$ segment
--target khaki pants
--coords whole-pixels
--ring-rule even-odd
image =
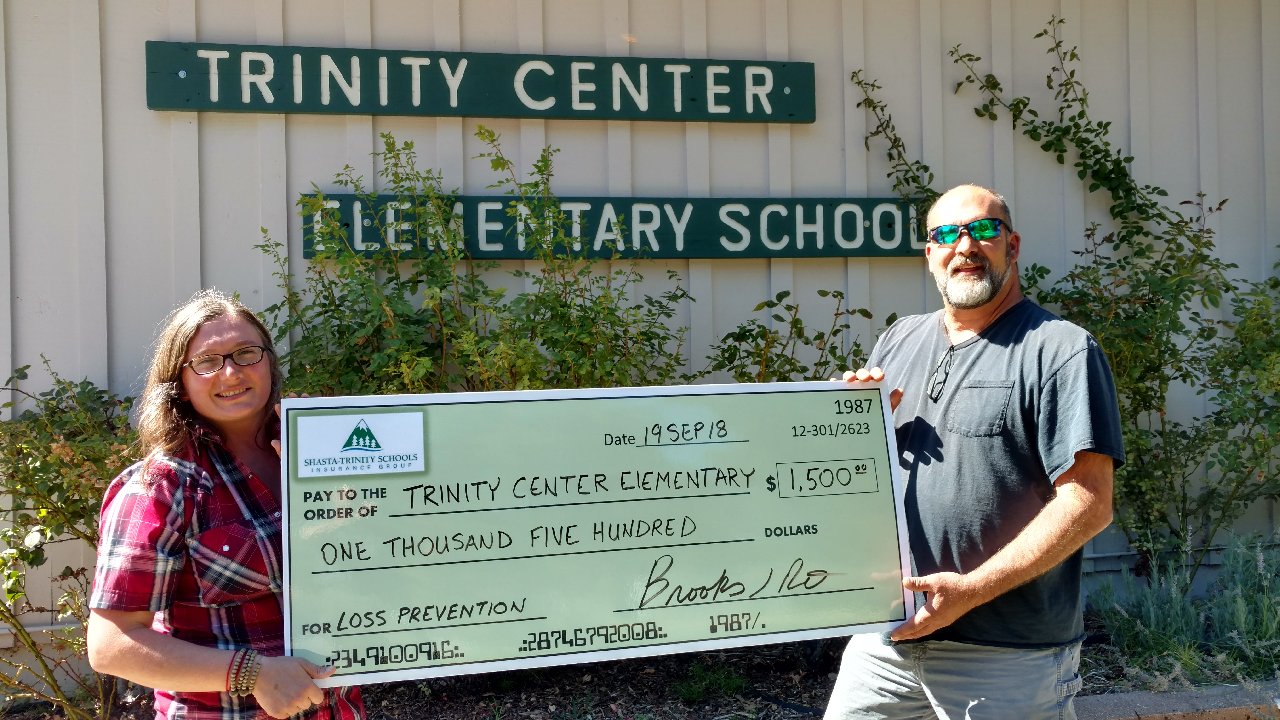
[[[824,720],[885,719],[996,720],[1076,720],[1072,701],[1082,684],[1078,674],[1080,643],[1048,649],[1007,648],[942,641],[890,644],[884,635],[864,634],[854,636],[847,647]]]

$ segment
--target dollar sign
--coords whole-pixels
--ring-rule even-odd
[[[769,492],[774,492],[777,488],[777,483],[774,477],[770,476],[766,480],[767,488]]]

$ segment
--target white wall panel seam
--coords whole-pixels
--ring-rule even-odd
[[[770,124],[767,129],[769,197],[774,198],[789,198],[792,194],[792,175],[791,130],[788,125]],[[789,59],[788,33],[789,29],[787,0],[765,0],[763,9],[765,54],[766,60],[779,61]],[[768,261],[769,273],[769,296],[773,297],[783,291],[795,291],[795,261],[788,259],[772,259]],[[771,318],[767,321],[772,325],[775,321]]]
[[[1146,0],[1131,0],[1128,5],[1128,71],[1129,153],[1134,159],[1129,170],[1138,182],[1143,184],[1151,182],[1150,144],[1151,120],[1150,104],[1151,100],[1149,4]]]
[[[348,157],[343,160],[366,179],[369,189],[380,190],[376,178],[376,167],[373,157],[374,149],[380,147],[372,115],[349,115],[345,117],[346,133],[345,147]],[[372,48],[372,9],[370,0],[343,0],[343,27],[345,48]]]
[[[446,182],[446,187],[465,188],[465,145],[464,126],[461,118],[453,117],[436,118],[436,150],[437,164]],[[458,52],[462,50],[461,33],[461,0],[436,0],[432,21],[435,48],[440,51]],[[522,18],[521,12],[522,5],[517,5],[517,20]]]
[[[7,16],[9,4],[4,0],[0,0],[0,289],[0,376],[1,381],[12,376],[14,368],[14,338],[12,257],[10,203],[9,115],[7,70],[10,45],[7,41]],[[0,406],[14,399],[12,391],[0,392]],[[0,421],[10,419],[12,412],[7,408],[0,408]]]
[[[991,68],[996,77],[1008,78],[1006,92],[1016,95],[1018,89],[1013,86],[1013,52],[1014,38],[1012,17],[1013,11],[1012,0],[990,0],[991,26]],[[1016,208],[1017,195],[1014,145],[1016,132],[1007,113],[1001,113],[999,121],[991,123],[993,136],[992,183],[1005,197],[1010,206]],[[943,92],[949,91],[949,82]]]
[[[517,26],[517,45],[521,53],[530,54],[545,54],[545,17],[543,0],[517,0],[516,10]],[[538,118],[519,119],[520,142],[518,152],[519,165],[517,171],[522,174],[531,168],[546,144],[546,121]],[[536,288],[535,278],[531,274],[523,279],[525,292],[533,292]],[[523,263],[524,269],[531,273],[537,270],[537,263],[533,261]]]
[[[687,340],[687,371],[700,370],[699,363],[709,355],[711,346],[715,341],[714,260],[689,260],[688,291],[695,301],[690,304],[690,324]],[[691,122],[684,126],[686,194],[691,197],[710,197],[710,125],[706,122]],[[681,40],[685,58],[705,58],[707,54],[707,13],[705,0],[681,0]]]
[[[458,117],[441,117],[436,119],[436,163],[447,188],[466,189],[465,133],[463,119]],[[435,0],[432,15],[431,30],[436,51],[462,52],[461,0]],[[521,22],[523,3],[527,0],[522,0],[517,6],[517,22]],[[540,34],[541,24],[541,12],[539,8],[538,15],[538,29]]]
[[[170,265],[174,296],[169,299],[171,304],[188,298],[203,286],[202,249],[202,210],[200,176],[200,115],[196,113],[165,112],[169,129],[170,176],[171,180],[169,191]],[[194,0],[171,0],[168,6],[169,36],[166,40],[194,42],[199,39]]]
[[[606,170],[608,193],[610,197],[626,197],[633,195],[632,132],[632,122],[623,120],[606,121]],[[630,44],[625,40],[630,34],[630,0],[603,0],[602,27],[605,55],[611,57],[626,56],[630,54]],[[617,241],[624,243],[629,242],[634,226],[634,218],[624,216],[623,221],[626,231]],[[644,292],[643,285],[633,284],[628,289],[628,300],[633,303],[639,302]]]
[[[1280,37],[1280,0],[1260,0],[1261,73],[1262,113],[1262,131],[1260,141],[1262,145],[1264,169],[1263,217],[1258,220],[1263,224],[1258,234],[1260,266],[1263,277],[1271,276],[1275,271],[1275,264],[1280,260],[1276,246],[1280,239],[1280,44],[1274,41]]]
[[[1085,185],[1077,176],[1073,168],[1069,165],[1059,166],[1058,173],[1062,195],[1062,216],[1063,242],[1058,243],[1057,267],[1068,268],[1074,263],[1074,257],[1070,251],[1085,234],[1086,220]],[[1066,48],[1079,47],[1083,31],[1084,17],[1080,0],[1062,0],[1059,16],[1068,21],[1059,26],[1060,38]],[[1101,108],[1092,108],[1095,118],[1101,113]]]
[[[77,258],[74,263],[76,271],[76,294],[78,301],[76,324],[79,335],[79,353],[77,373],[105,386],[109,377],[108,339],[107,334],[105,164],[102,57],[100,6],[95,1],[92,12],[71,12],[70,50],[74,64],[80,71],[72,80],[74,103],[74,146],[79,160],[73,209],[75,216]]]
[[[920,0],[919,34],[920,50],[920,99],[918,110],[921,116],[921,155],[923,162],[930,166],[934,174],[935,181],[945,184],[949,182],[945,164],[945,109],[949,96],[944,87],[943,75],[944,53],[942,47],[942,13],[940,0]],[[920,282],[920,308],[928,308],[937,305],[936,290],[931,282]]]
[[[620,120],[606,121],[607,151],[607,185],[610,196],[621,197],[631,195],[633,183],[631,158],[632,148],[632,126],[630,121]],[[603,0],[602,26],[605,54],[610,57],[629,55],[630,46],[624,38],[629,32],[629,0]]]
[[[1212,205],[1221,200],[1219,139],[1218,132],[1218,98],[1217,85],[1219,70],[1219,54],[1217,50],[1217,23],[1214,0],[1196,0],[1194,15],[1196,41],[1195,46],[1196,77],[1197,139],[1199,165],[1199,190],[1205,194],[1205,203]],[[1191,401],[1195,406],[1194,414],[1198,415],[1209,410],[1208,399],[1202,395]]]
[[[1196,76],[1197,144],[1199,151],[1199,191],[1205,193],[1207,202],[1216,204],[1221,198],[1218,141],[1217,79],[1218,73],[1218,59],[1216,35],[1216,19],[1213,0],[1196,0],[1194,13],[1196,42],[1195,47]]]
[[[284,238],[287,246],[293,203],[289,197],[286,116],[267,114],[259,117],[257,123],[259,162],[259,225],[266,229],[272,238]],[[259,44],[284,45],[283,0],[257,0],[255,7],[256,38]],[[285,292],[277,286],[274,261],[259,252],[261,293],[260,297],[261,309],[283,301]]]
[[[863,0],[841,0],[841,45],[843,65],[841,76],[844,97],[844,191],[848,197],[865,197],[868,193],[869,152],[864,148],[867,129],[867,110],[858,106],[862,92],[848,79],[854,70],[865,68],[865,4]],[[850,258],[845,261],[845,291],[847,307],[872,308],[870,260],[863,258]],[[870,348],[872,323],[862,318],[853,318],[850,322],[850,331],[842,342],[842,350],[848,355],[855,337],[861,339],[865,349]]]

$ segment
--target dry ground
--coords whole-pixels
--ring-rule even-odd
[[[820,717],[830,691],[843,642],[836,640],[784,644],[706,653],[699,653],[379,685],[365,688],[366,705],[373,720],[723,720],[738,719],[767,720]]]
[[[364,686],[364,696],[371,720],[772,720],[820,718],[835,679],[844,638],[667,656]],[[1124,673],[1114,652],[1097,642],[1087,642],[1081,668],[1087,695],[1125,689]],[[38,706],[29,706],[0,713],[7,720],[48,720],[59,717]],[[119,720],[150,720],[149,691],[115,718]]]

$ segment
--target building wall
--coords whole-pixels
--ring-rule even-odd
[[[947,56],[954,45],[979,55],[1010,92],[1048,101],[1046,45],[1032,37],[1052,15],[1064,16],[1063,41],[1079,47],[1094,117],[1112,121],[1115,141],[1134,155],[1137,178],[1166,187],[1174,198],[1230,198],[1229,209],[1215,220],[1222,254],[1250,280],[1272,273],[1280,230],[1280,0],[470,0],[3,0],[0,101],[0,377],[45,355],[60,375],[91,378],[121,394],[137,394],[153,334],[168,311],[203,286],[238,291],[251,307],[263,308],[279,298],[270,263],[257,249],[261,228],[289,245],[292,270],[304,268],[295,200],[315,183],[324,191],[345,163],[373,178],[372,154],[383,131],[417,143],[422,160],[465,194],[484,194],[492,178],[473,133],[481,122],[501,132],[504,150],[526,168],[545,143],[559,148],[556,190],[563,195],[769,196],[892,196],[883,147],[862,145],[869,121],[848,74],[858,67],[877,80],[909,149],[934,167],[938,187],[974,180],[1007,193],[1026,259],[1062,271],[1070,266],[1089,222],[1106,219],[1105,207],[1072,174],[1008,126],[974,117],[974,92],[952,93],[963,73]],[[145,40],[467,51],[809,61],[817,66],[817,122],[803,125],[291,115],[157,112],[145,107]],[[887,315],[933,310],[939,302],[921,259],[652,261],[653,278],[675,269],[697,301],[682,308],[694,365],[762,299],[790,289],[810,322],[820,323],[828,306],[815,291],[837,288],[877,318],[855,326],[866,344]],[[1180,397],[1178,412],[1195,415],[1203,402],[1189,390]],[[1094,542],[1098,554],[1120,549],[1113,538]],[[1273,508],[1262,508],[1256,522],[1274,528]]]

